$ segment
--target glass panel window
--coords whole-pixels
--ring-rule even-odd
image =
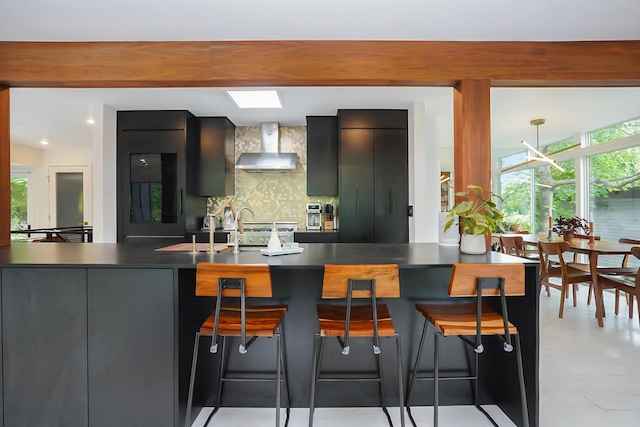
[[[633,135],[640,135],[640,118],[635,118],[630,120],[610,126],[593,131],[589,133],[589,137],[591,145],[596,145],[613,140],[627,137]]]
[[[13,174],[10,181],[11,201],[11,230],[23,230],[28,228],[28,174]],[[27,234],[19,234],[11,233],[11,240],[27,240]]]
[[[548,217],[552,216],[554,220],[561,216],[564,217],[573,217],[576,213],[575,160],[569,160],[558,164],[566,170],[563,172],[551,166],[542,166],[535,169],[535,180],[536,184],[535,188],[536,214],[536,230],[544,231],[548,231]]]
[[[501,208],[505,215],[504,223],[506,229],[513,231],[532,231],[531,216],[531,169],[526,169],[508,173],[501,174],[501,192],[502,204]]]
[[[640,146],[627,149],[593,156],[589,158],[589,172],[590,180],[589,201],[590,211],[593,217],[595,235],[601,236],[602,240],[611,241],[617,241],[621,238],[628,238],[640,240],[640,186]],[[616,260],[613,256],[599,258],[599,263],[612,266],[619,265],[620,260]],[[640,265],[637,259],[631,256],[630,265]]]

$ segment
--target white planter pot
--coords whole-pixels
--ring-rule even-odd
[[[486,253],[486,244],[484,235],[474,235],[464,234],[461,236],[460,247],[460,252],[468,254],[482,254]]]

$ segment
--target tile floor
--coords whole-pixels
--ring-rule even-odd
[[[637,312],[633,320],[628,318],[626,304],[622,301],[622,313],[616,317],[613,312],[613,293],[605,293],[607,315],[604,328],[598,328],[594,315],[594,306],[586,306],[587,288],[583,287],[578,294],[578,308],[566,303],[563,320],[557,317],[559,292],[553,290],[550,299],[543,293],[540,303],[540,427],[578,426],[583,427],[625,427],[640,426],[640,328]],[[379,408],[320,409],[316,410],[314,427],[364,426],[385,427],[389,424]],[[273,409],[222,408],[209,423],[209,427],[270,427],[274,425]],[[491,426],[490,422],[472,406],[441,407],[440,427],[474,427]],[[432,407],[417,407],[411,410],[419,426],[432,426]],[[295,408],[291,412],[290,427],[306,426],[308,422],[308,409]],[[493,415],[500,426],[514,425],[496,406],[486,408]],[[211,409],[205,407],[194,423],[193,427],[202,427]],[[397,408],[388,408],[395,425],[399,425],[399,414]],[[407,426],[411,425],[407,417]]]

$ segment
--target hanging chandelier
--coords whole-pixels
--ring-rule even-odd
[[[528,155],[526,161],[502,169],[501,172],[507,172],[533,162],[538,161],[544,162],[549,164],[562,172],[566,171],[556,161],[549,156],[574,148],[581,144],[575,144],[547,154],[546,155],[540,151],[539,142],[539,126],[547,121],[543,118],[530,120],[530,124],[536,126],[536,147],[530,146],[525,140],[521,140],[521,142],[527,149],[535,154],[534,156]]]

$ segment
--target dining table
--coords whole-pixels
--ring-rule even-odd
[[[598,326],[603,328],[603,319],[605,315],[603,299],[603,290],[598,281],[598,274],[633,274],[637,269],[631,268],[598,266],[598,260],[601,255],[624,255],[631,254],[631,248],[639,245],[634,244],[577,238],[575,238],[567,243],[570,243],[567,251],[587,255],[589,262],[589,269],[592,279],[593,286],[596,305],[596,315]],[[523,243],[527,245],[537,245],[537,241],[563,241],[560,237],[554,237],[550,238],[546,235],[522,234],[523,239]]]

